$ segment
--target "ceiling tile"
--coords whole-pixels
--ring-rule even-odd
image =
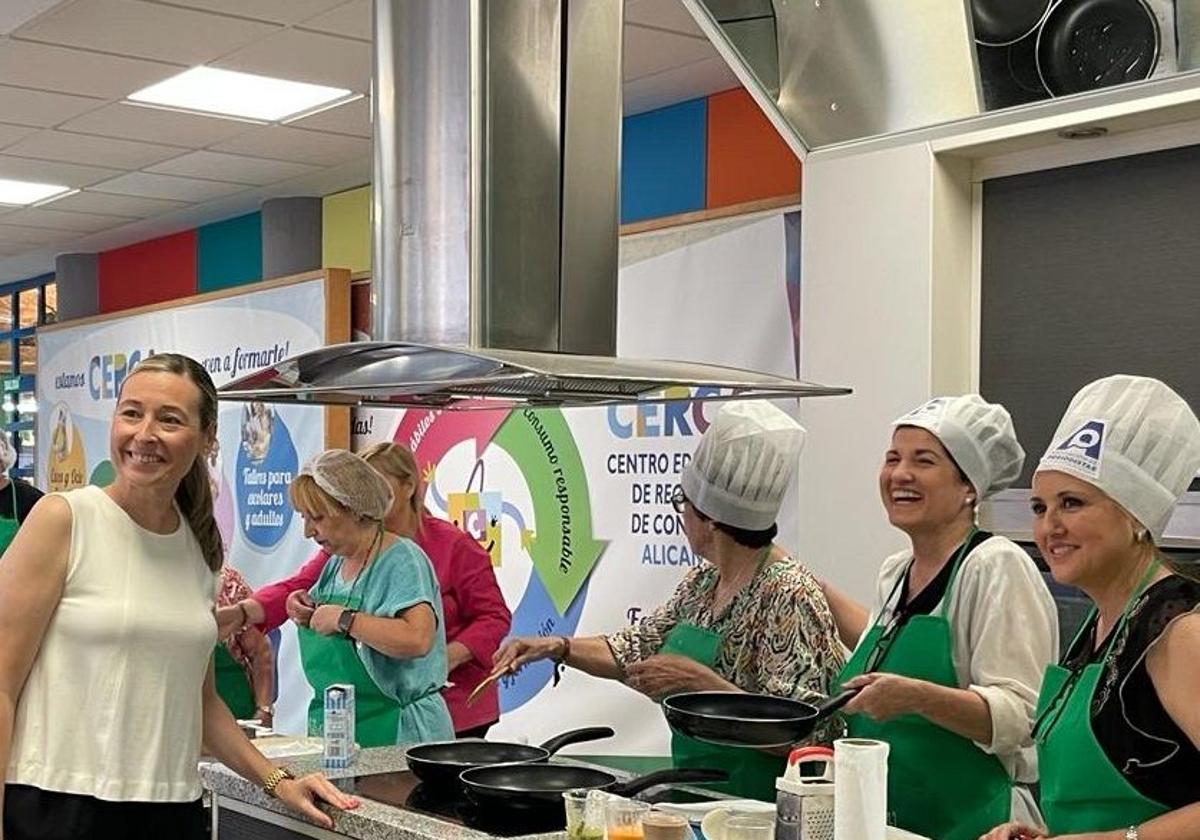
[[[182,208],[189,206],[187,202],[95,192],[90,190],[85,190],[56,200],[47,206],[55,209],[116,215],[137,218],[165,215]]]
[[[6,39],[0,43],[0,83],[109,99],[121,97],[180,72],[179,66],[90,52],[62,47]]]
[[[0,114],[6,122],[42,127],[49,127],[103,105],[105,100],[9,86],[0,86]]]
[[[54,6],[65,0],[5,0],[0,5],[0,34],[6,34]]]
[[[370,41],[372,40],[372,12],[369,0],[351,0],[329,11],[304,21],[303,28]]]
[[[195,151],[150,167],[146,171],[168,174],[259,185],[266,185],[319,171],[319,167],[300,163],[206,151]]]
[[[288,29],[254,43],[213,63],[217,67],[330,86],[365,92],[369,89],[371,66],[371,45],[360,41],[319,33]]]
[[[671,30],[680,33],[703,37],[703,33],[683,4],[677,0],[625,0],[625,23]]]
[[[119,170],[52,161],[37,160],[0,154],[0,178],[5,178],[51,184],[59,184],[72,187],[83,187],[120,174]]]
[[[65,211],[44,207],[19,210],[0,218],[2,224],[14,224],[31,227],[86,233],[96,232],[126,224],[132,221],[129,217]]]
[[[224,142],[211,146],[212,150],[305,163],[321,166],[331,166],[370,155],[370,141],[362,138],[306,130],[284,126],[267,126],[254,129]]]
[[[623,113],[627,116],[675,104],[740,86],[740,82],[720,56],[716,54],[710,58],[631,81],[626,82],[623,86]]]
[[[285,24],[293,24],[324,12],[345,2],[345,0],[169,0],[170,5],[179,6],[248,18]]]
[[[17,156],[76,163],[90,163],[118,169],[138,169],[184,153],[184,148],[165,146],[55,130],[39,132],[5,149],[5,153]]]
[[[77,234],[72,232],[29,227],[24,227],[0,223],[0,242],[9,245],[45,245],[75,238]]]
[[[253,127],[251,123],[122,103],[115,103],[63,124],[61,128],[68,131],[197,148],[230,138]]]
[[[363,97],[349,103],[323,111],[305,118],[289,122],[288,125],[301,128],[347,134],[370,138],[371,133],[370,97]]]
[[[245,185],[217,181],[193,179],[161,174],[138,172],[131,172],[96,185],[94,191],[127,195],[198,202],[231,194],[246,189]]]
[[[61,7],[16,30],[13,37],[105,52],[191,65],[205,63],[277,31],[278,27],[272,24],[164,5],[144,3],[137,0],[79,0]]]
[[[707,39],[690,37],[660,30],[628,25],[624,29],[623,77],[627,81],[641,78],[700,60],[716,54],[715,49]]]
[[[7,147],[21,140],[31,134],[38,130],[27,126],[10,125],[4,123],[0,123],[0,148]],[[1,109],[0,114],[4,114]]]

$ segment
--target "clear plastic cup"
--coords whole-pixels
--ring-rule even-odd
[[[683,815],[651,810],[642,817],[643,840],[686,840],[690,839],[689,822]]]
[[[647,803],[613,796],[609,798],[605,808],[607,831],[607,840],[644,840],[642,820],[652,807]]]
[[[773,840],[775,825],[773,816],[769,814],[743,813],[732,813],[724,824],[723,840]]]
[[[566,817],[567,836],[571,840],[603,840],[605,833],[605,821],[604,796],[591,789],[566,790],[563,794]]]

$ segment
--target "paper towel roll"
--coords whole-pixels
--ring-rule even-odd
[[[887,762],[889,746],[885,741],[848,738],[834,741],[834,760],[835,808],[834,831],[835,840],[885,840],[887,816]]]

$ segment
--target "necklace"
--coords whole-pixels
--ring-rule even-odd
[[[357,608],[361,606],[361,602],[355,603],[355,595],[360,579],[366,569],[381,554],[382,546],[383,530],[381,526],[377,531],[368,550],[368,556],[355,574],[350,586],[350,591],[347,597],[347,605],[351,608]],[[337,571],[339,578],[345,561],[345,556],[339,558],[340,562]]]

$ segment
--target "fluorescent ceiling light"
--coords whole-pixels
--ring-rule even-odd
[[[135,103],[251,120],[276,121],[327,106],[340,100],[357,98],[353,91],[209,67],[196,67],[129,95],[128,100]]]
[[[72,191],[70,187],[59,185],[0,179],[0,204],[9,205],[31,205],[52,198],[56,198]]]

